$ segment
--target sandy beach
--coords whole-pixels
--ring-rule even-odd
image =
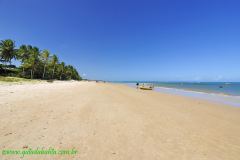
[[[49,148],[50,147],[57,149],[70,149],[75,148],[78,154],[72,155],[25,155],[23,159],[71,159],[94,160],[186,160],[236,160],[240,158],[240,108],[216,104],[207,101],[194,99],[186,97],[155,92],[138,90],[124,85],[118,84],[87,82],[60,82],[48,83],[44,83],[15,85],[4,84],[0,84],[0,151],[7,149]],[[4,155],[0,154],[0,159],[20,159],[19,155]]]

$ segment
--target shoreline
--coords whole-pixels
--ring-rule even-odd
[[[166,87],[158,86],[154,87],[156,88],[160,88],[169,89],[179,90],[189,92],[199,93],[202,94],[200,93],[204,94],[208,94],[221,96],[236,97],[240,97],[240,96],[236,95],[234,95],[222,93],[213,92],[200,90],[195,90],[180,88]]]
[[[205,100],[212,102],[217,102],[215,103],[230,105],[234,107],[240,107],[240,96],[231,95],[225,94],[216,93],[212,92],[196,91],[197,90],[184,89],[169,87],[164,87],[156,86],[153,91],[170,94],[177,95],[194,98]],[[129,83],[120,83],[131,87],[135,88],[135,84]]]
[[[240,86],[240,82],[156,82],[149,81],[143,82],[139,81],[138,83],[149,84],[151,84],[155,86],[156,87],[170,88],[183,90],[199,92],[208,93],[218,94],[223,95],[236,96],[240,96],[240,88],[238,90],[238,86],[239,88]],[[126,82],[122,81],[124,82],[112,82],[115,83],[128,84],[132,84],[134,87],[137,82]],[[227,91],[224,87],[228,88]],[[219,87],[223,87],[221,88],[219,91]],[[192,87],[188,87],[191,86],[192,84]],[[234,91],[233,89],[234,87]],[[202,87],[203,86],[205,87]]]
[[[174,88],[160,87],[156,87],[156,90],[154,91],[167,93],[172,94],[173,94],[190,97],[192,98],[196,98],[206,100],[213,102],[219,103],[222,104],[230,105],[234,107],[240,107],[240,96],[235,96],[223,94],[214,93],[208,92],[204,92],[189,90]]]

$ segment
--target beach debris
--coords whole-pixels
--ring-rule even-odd
[[[21,148],[26,149],[29,147],[26,145],[25,145]]]

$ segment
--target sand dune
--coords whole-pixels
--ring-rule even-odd
[[[16,85],[0,85],[0,150],[13,149],[41,148],[70,149],[74,148],[78,151],[76,155],[25,155],[23,159],[71,159],[94,160],[106,160],[110,159],[119,160],[160,160],[202,160],[206,159],[213,160],[236,160],[240,158],[240,108],[236,108],[222,105],[215,104],[205,101],[199,100],[173,95],[163,94],[152,91],[144,91],[117,84],[86,82],[60,82],[51,84],[47,83]],[[4,155],[0,154],[0,159],[19,159],[19,155]]]

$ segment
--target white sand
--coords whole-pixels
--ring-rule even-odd
[[[44,147],[47,148],[52,147],[56,149],[70,149],[74,147],[79,152],[72,156],[66,155],[62,156],[58,155],[38,156],[40,155],[25,156],[24,159],[71,159],[94,160],[106,160],[110,159],[119,160],[125,160],[129,159],[140,160],[183,160],[238,160],[240,156],[240,108],[229,107],[222,105],[217,105],[209,102],[173,95],[163,94],[151,91],[143,91],[121,85],[89,82],[59,82],[57,83],[46,83],[15,85],[0,85],[0,152],[4,149],[16,149]],[[0,155],[0,159],[19,159],[18,155]]]

